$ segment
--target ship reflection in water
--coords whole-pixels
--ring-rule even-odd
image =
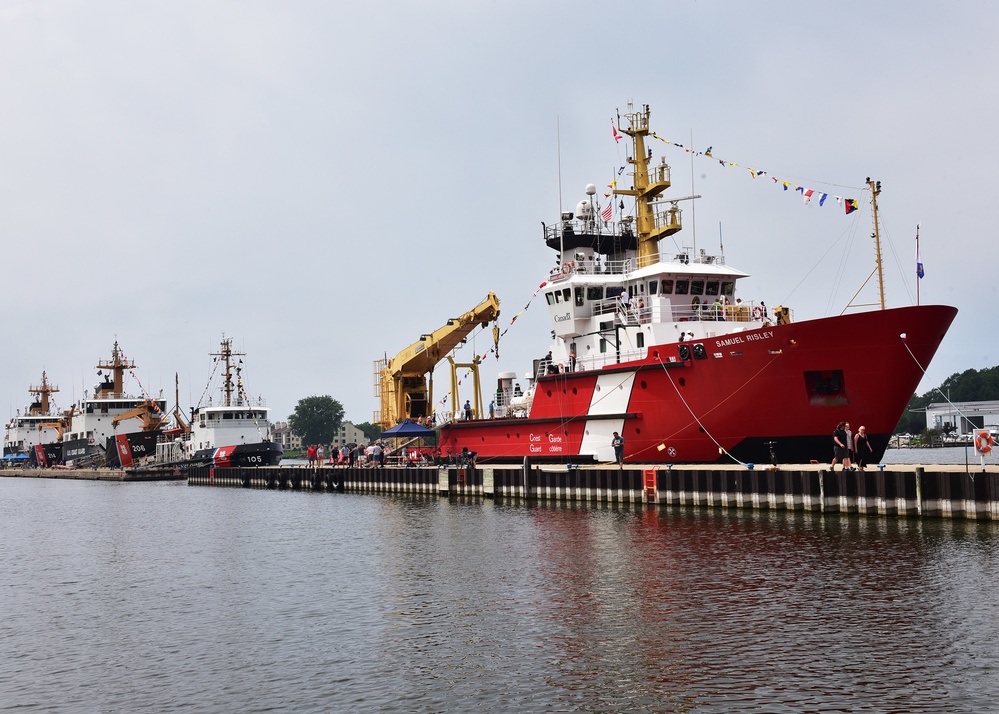
[[[62,710],[333,711],[983,711],[992,710],[999,688],[993,675],[999,656],[999,524],[822,516],[811,514],[599,507],[555,508],[440,499],[189,488],[175,483],[141,485],[10,479],[0,481],[0,515],[5,523],[0,604],[6,614],[0,639],[0,679],[7,707],[30,709],[42,702]]]

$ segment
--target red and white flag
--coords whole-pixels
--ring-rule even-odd
[[[623,138],[612,121],[612,124],[613,136],[616,142],[618,142]]]
[[[613,203],[609,203],[601,212],[601,217],[604,221],[608,221],[612,218],[613,212]]]

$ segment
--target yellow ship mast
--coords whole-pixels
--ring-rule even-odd
[[[101,360],[96,367],[101,370],[109,370],[113,376],[113,383],[112,392],[108,393],[103,389],[98,390],[97,398],[120,398],[124,395],[123,388],[123,374],[126,369],[135,369],[135,362],[125,359],[117,341],[115,341],[113,347],[111,360]]]
[[[662,238],[676,233],[682,229],[680,210],[674,201],[666,211],[658,211],[653,208],[654,199],[671,186],[670,169],[663,156],[650,173],[651,149],[646,150],[645,139],[650,133],[649,125],[650,107],[644,104],[641,110],[625,113],[627,127],[620,126],[620,114],[618,118],[619,130],[633,139],[634,156],[628,158],[628,162],[634,165],[633,189],[614,189],[613,194],[633,196],[636,200],[636,232],[638,253],[637,264],[639,268],[658,263],[660,259],[658,243]]]
[[[868,176],[866,180],[871,192],[874,230],[873,237],[875,241],[876,255],[876,265],[878,277],[880,305],[881,310],[886,310],[882,257],[880,243],[877,198],[881,191],[881,181],[874,181]]]
[[[29,387],[29,393],[39,395],[39,405],[36,412],[34,405],[28,412],[32,414],[48,414],[50,409],[50,403],[49,398],[51,394],[59,391],[59,388],[50,384],[47,378],[47,373],[43,370],[42,378],[40,386],[36,387]]]

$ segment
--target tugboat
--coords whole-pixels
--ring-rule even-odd
[[[578,463],[614,462],[613,440],[618,433],[624,438],[624,461],[632,463],[804,463],[831,458],[831,433],[840,420],[866,425],[875,460],[879,460],[900,417],[958,311],[953,306],[925,305],[885,309],[880,259],[881,309],[799,321],[790,308],[741,298],[736,285],[749,275],[726,264],[724,256],[682,248],[672,255],[661,251],[659,241],[682,230],[680,202],[697,197],[664,198],[672,183],[665,156],[655,165],[645,140],[651,136],[649,107],[627,112],[619,129],[631,139],[632,189],[614,189],[614,197],[635,201],[630,213],[613,222],[611,211],[599,209],[592,183],[574,212],[563,212],[556,224],[543,227],[543,239],[556,255],[556,266],[541,283],[551,322],[552,342],[541,342],[523,392],[515,381],[516,372],[500,373],[493,418],[453,419],[441,428],[441,449],[454,453],[477,451],[479,462],[514,462],[529,457],[538,461]],[[881,184],[868,179],[877,235],[877,198]]]
[[[190,465],[237,466],[263,466],[278,465],[283,455],[282,447],[271,439],[271,427],[268,418],[269,409],[261,398],[251,399],[246,392],[242,378],[243,352],[233,352],[232,339],[223,337],[219,352],[211,353],[215,366],[205,394],[210,392],[219,377],[220,402],[215,405],[210,394],[207,402],[192,409],[190,432],[184,438],[185,455]]]
[[[56,410],[51,396],[60,390],[50,382],[44,369],[39,386],[30,386],[28,390],[34,400],[6,424],[3,452],[5,461],[39,459],[42,464],[55,464],[61,461],[63,435],[69,423],[72,410],[65,413]],[[41,447],[41,454],[36,456],[36,447]]]

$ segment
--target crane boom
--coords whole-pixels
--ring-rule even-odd
[[[485,327],[498,318],[500,301],[492,291],[480,304],[458,317],[449,319],[445,325],[428,334],[421,335],[420,339],[401,351],[393,359],[375,361],[381,409],[377,422],[384,428],[390,428],[404,419],[429,416],[429,408],[432,401],[432,372],[435,366],[444,359],[470,334],[479,326]],[[499,330],[494,325],[493,336],[498,350]],[[430,387],[427,379],[430,374]]]
[[[166,417],[160,410],[154,399],[147,399],[133,409],[117,415],[112,418],[112,426],[116,429],[121,422],[133,418],[139,419],[142,425],[142,432],[148,432],[155,431],[161,428],[166,421]]]

